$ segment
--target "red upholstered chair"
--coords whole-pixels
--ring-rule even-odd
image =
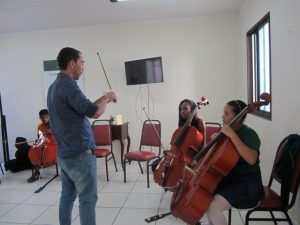
[[[212,122],[207,122],[205,123],[206,127],[206,143],[209,143],[211,140],[213,134],[218,133],[219,133],[221,129],[221,125],[220,123]]]
[[[133,161],[137,161],[139,165],[141,172],[142,174],[143,172],[143,168],[142,170],[141,162],[146,162],[147,176],[147,186],[149,189],[149,166],[151,166],[150,161],[154,161],[152,160],[160,157],[161,151],[161,125],[160,121],[156,120],[146,120],[143,124],[139,150],[135,151],[131,151],[125,154],[124,157],[124,163],[123,167],[124,171],[124,182],[126,182],[126,163],[129,163]],[[154,150],[158,150],[156,152],[152,151]]]
[[[105,158],[106,172],[107,181],[109,181],[108,166],[108,161],[112,159],[113,159],[116,172],[118,171],[117,168],[115,159],[113,151],[111,133],[111,128],[109,122],[109,120],[96,120],[92,123],[92,127],[95,141],[96,145],[96,149],[94,151],[96,158]]]
[[[250,221],[271,221],[275,223],[273,224],[278,224],[277,221],[287,221],[291,225],[293,224],[288,214],[288,210],[292,208],[296,200],[297,192],[299,188],[300,176],[300,152],[298,148],[298,154],[293,157],[293,164],[291,168],[290,179],[290,183],[286,186],[288,190],[291,197],[287,199],[287,203],[285,205],[282,194],[282,189],[284,185],[282,181],[276,174],[276,165],[279,161],[284,152],[286,146],[288,142],[288,136],[282,140],[278,147],[268,185],[264,187],[265,196],[259,203],[256,207],[248,211],[245,218],[245,225],[248,225]],[[255,212],[263,212],[269,212],[271,217],[260,217],[250,218],[250,215]],[[276,181],[280,184],[281,190],[277,192],[273,189],[275,188],[271,185]],[[282,217],[278,218],[275,217],[274,212],[281,212],[284,214],[285,218]],[[228,224],[232,223],[231,222],[231,210],[229,210],[228,220]],[[297,139],[298,147],[300,144],[300,139]],[[289,157],[294,154],[288,153]]]
[[[289,136],[284,138],[278,147],[273,166],[269,182],[267,186],[264,186],[265,195],[261,202],[255,208],[248,211],[246,215],[245,222],[246,225],[249,224],[249,221],[273,221],[275,225],[279,221],[287,221],[291,225],[293,224],[288,214],[288,210],[293,207],[297,196],[297,192],[299,188],[300,176],[300,152],[298,148],[298,154],[293,157],[291,168],[290,178],[290,182],[288,183],[285,181],[287,184],[287,188],[289,192],[290,198],[287,199],[287,203],[284,205],[283,195],[281,195],[284,184],[283,179],[280,179],[276,174],[276,165],[279,160],[283,154],[286,146],[289,140]],[[271,218],[250,218],[250,215],[254,212],[258,211],[266,211],[270,212]],[[275,180],[281,185],[281,190],[278,194],[273,188],[272,185]],[[285,218],[276,218],[273,212],[277,212],[282,212],[285,216]],[[300,146],[300,140],[298,137],[297,142],[297,146]],[[293,152],[289,152],[289,157],[292,157]],[[289,168],[284,168],[285,170]]]

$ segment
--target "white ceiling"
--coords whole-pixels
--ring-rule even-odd
[[[243,4],[245,0],[133,0],[115,3],[111,3],[110,0],[0,0],[0,33],[5,33],[59,28],[103,24],[124,22],[146,20],[151,20],[171,18],[190,17],[231,13],[236,13]]]

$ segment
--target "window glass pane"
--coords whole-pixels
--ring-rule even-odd
[[[257,74],[256,70],[257,72],[256,63],[256,54],[255,52],[256,48],[256,44],[255,39],[256,41],[255,34],[253,34],[252,36],[251,34],[252,50],[251,48],[252,52],[252,80],[253,84],[252,89],[253,87],[252,94],[252,99],[257,100],[256,98],[257,82]]]
[[[260,93],[266,92],[270,93],[270,88],[269,83],[270,85],[270,78],[269,80],[270,75],[270,71],[269,66],[270,65],[269,58],[269,23],[266,23],[263,27],[259,29],[258,33],[259,51],[259,80],[258,95],[262,94]],[[269,106],[264,106],[259,109],[261,110],[269,112],[270,112],[270,106],[268,105]]]

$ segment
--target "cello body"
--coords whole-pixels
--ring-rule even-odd
[[[216,188],[221,181],[232,169],[238,161],[240,156],[230,140],[226,138],[218,143],[205,155],[203,159],[198,162],[193,172],[186,172],[186,175],[181,182],[179,186],[174,193],[171,202],[171,209],[174,216],[179,218],[191,225],[196,224],[200,220],[207,210],[213,198]]]
[[[57,145],[55,140],[51,134],[47,134],[47,138],[43,138],[42,141],[39,141],[35,144],[33,146],[28,152],[28,156],[31,162],[34,166],[48,166],[56,164],[57,160]]]
[[[170,191],[174,191],[175,190],[179,180],[182,176],[184,169],[185,164],[191,162],[195,153],[197,153],[203,142],[203,135],[193,126],[189,125],[185,133],[184,139],[180,143],[176,145],[174,144],[175,140],[178,140],[178,136],[182,133],[182,126],[176,129],[172,136],[171,143],[172,146],[171,149],[165,152],[165,155],[157,166],[154,172],[154,181],[161,186],[166,189]]]

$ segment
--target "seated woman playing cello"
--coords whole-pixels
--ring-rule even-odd
[[[228,175],[222,181],[219,185],[206,213],[208,220],[208,224],[213,225],[227,225],[223,211],[228,210],[233,207],[238,208],[248,208],[255,207],[263,196],[263,188],[259,163],[259,157],[260,139],[255,131],[243,123],[245,119],[246,115],[231,129],[227,124],[246,107],[246,104],[240,100],[229,101],[225,106],[222,118],[224,126],[221,130],[231,141],[240,155],[240,159]]]
[[[178,127],[179,127],[183,126],[193,110],[194,110],[195,107],[197,107],[196,103],[189,99],[185,99],[181,101],[179,105],[179,114]],[[195,127],[198,131],[202,133],[203,137],[203,141],[202,148],[205,144],[206,136],[206,128],[205,123],[202,118],[199,117],[197,113],[192,120],[191,123],[191,125]]]
[[[197,110],[208,103],[206,97],[202,97],[199,107],[192,101],[188,99],[182,100],[179,105],[179,119],[178,124],[179,128],[176,129],[172,136],[171,141],[171,146],[170,150],[164,151],[164,156],[161,160],[157,160],[158,163],[156,167],[155,161],[152,166],[155,165],[154,169],[154,180],[157,184],[161,186],[166,190],[172,191],[176,190],[177,185],[179,180],[182,176],[183,171],[186,163],[190,163],[194,155],[203,147],[205,138],[205,124],[203,120],[197,115]]]
[[[41,165],[49,164],[53,164],[56,163],[56,155],[57,147],[56,142],[51,132],[49,124],[49,119],[48,110],[46,109],[42,109],[39,113],[39,117],[41,121],[37,128],[38,135],[38,141],[30,150],[28,154],[30,160],[34,167],[34,170],[32,176],[26,180],[29,184],[39,179],[40,173],[39,169]],[[46,147],[48,151],[44,152]]]
[[[179,103],[178,110],[179,115],[178,118],[178,127],[180,127],[184,126],[184,125],[191,114],[192,112],[197,106],[195,102],[189,99],[184,99]],[[205,145],[206,135],[206,128],[204,120],[197,115],[199,114],[196,114],[193,118],[191,122],[191,125],[194,127],[202,134],[203,138],[203,142],[200,148],[204,146]],[[152,163],[152,171],[154,172],[158,164],[161,160],[162,159],[158,159]]]

